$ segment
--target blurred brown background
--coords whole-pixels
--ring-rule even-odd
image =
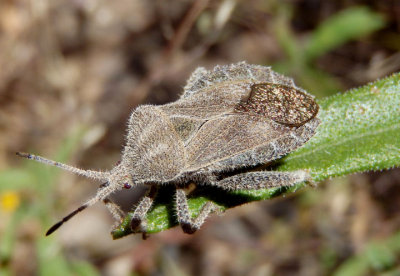
[[[126,120],[132,109],[141,104],[162,104],[177,99],[191,72],[198,66],[211,67],[244,60],[250,63],[270,65],[276,70],[295,78],[296,82],[320,98],[360,85],[400,70],[400,2],[395,0],[367,1],[334,1],[300,0],[296,1],[230,0],[213,1],[201,0],[152,1],[138,0],[109,1],[101,0],[0,0],[0,275],[334,275],[400,275],[399,248],[400,170],[396,169],[336,179],[320,184],[317,189],[306,189],[288,197],[250,204],[227,211],[223,216],[213,216],[194,236],[185,235],[178,227],[155,235],[143,242],[140,236],[132,236],[113,242],[109,234],[113,221],[104,207],[99,204],[74,218],[51,237],[43,238],[46,229],[95,192],[97,185],[85,179],[15,157],[14,151],[28,151],[86,168],[109,169],[117,162],[124,140]],[[121,198],[129,206],[136,193]],[[324,38],[314,45],[309,41],[318,36]],[[396,250],[386,244],[397,246]]]

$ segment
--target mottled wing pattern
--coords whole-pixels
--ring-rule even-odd
[[[307,122],[316,116],[318,112],[318,106],[313,97],[295,88],[279,84],[265,83],[253,85],[248,99],[235,107],[236,112],[247,114],[255,114],[267,117],[278,123],[290,126],[300,126]]]

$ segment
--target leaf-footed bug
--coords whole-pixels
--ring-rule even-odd
[[[114,168],[105,172],[81,169],[26,153],[17,153],[17,155],[53,166],[103,182],[94,197],[50,228],[45,235],[50,235],[64,223],[81,211],[99,201],[104,202],[116,220],[120,222],[124,216],[124,212],[108,198],[113,192],[141,185],[149,186],[149,191],[134,209],[131,224],[132,231],[139,229],[153,203],[160,185],[173,185],[176,189],[175,199],[177,220],[185,233],[193,233],[198,230],[210,213],[217,210],[218,206],[211,202],[205,204],[196,218],[192,218],[188,207],[186,189],[190,184],[215,186],[225,190],[247,190],[289,186],[301,182],[310,180],[310,175],[305,171],[282,172],[274,171],[249,171],[255,166],[268,163],[277,159],[303,145],[313,136],[320,121],[316,116],[319,108],[312,96],[294,84],[293,80],[277,73],[268,67],[241,63],[216,67],[212,70],[208,71],[203,68],[196,69],[188,81],[183,94],[177,101],[160,106],[142,105],[135,109],[130,116],[126,141],[121,160]]]

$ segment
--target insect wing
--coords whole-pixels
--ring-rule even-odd
[[[271,119],[276,122],[285,125],[299,127],[312,119],[318,114],[318,106],[313,97],[295,88],[279,84],[265,83],[253,85],[249,97],[246,101],[241,103],[236,106],[235,111],[250,114],[264,116]]]
[[[204,124],[186,147],[188,157],[188,161],[191,169],[196,169],[209,166],[217,162],[249,151],[255,148],[272,143],[287,135],[287,127],[276,124],[272,124],[266,120],[257,120],[250,116],[240,115],[228,115],[219,119],[211,120]]]

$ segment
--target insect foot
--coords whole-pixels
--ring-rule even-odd
[[[312,96],[294,84],[293,80],[275,72],[270,67],[241,63],[215,67],[209,71],[203,68],[198,68],[189,79],[182,95],[176,102],[158,106],[143,105],[134,109],[129,119],[125,146],[122,153],[121,161],[109,171],[104,172],[80,169],[35,155],[17,152],[19,156],[57,167],[102,182],[95,196],[50,228],[46,235],[51,234],[67,221],[83,210],[99,201],[103,202],[120,225],[112,231],[114,239],[132,233],[158,232],[151,221],[146,221],[147,213],[157,206],[157,192],[163,187],[169,187],[175,191],[170,196],[170,202],[174,202],[174,216],[185,233],[193,233],[200,228],[209,214],[218,210],[218,206],[210,201],[204,204],[195,218],[190,213],[185,188],[191,183],[210,189],[226,191],[263,189],[289,186],[312,179],[307,171],[286,172],[268,171],[254,171],[255,167],[271,163],[305,144],[315,133],[320,121],[317,117],[319,107]],[[127,215],[114,203],[109,199],[110,195],[118,190],[134,188],[140,185],[148,187],[148,192]],[[172,221],[163,229],[173,225]]]

